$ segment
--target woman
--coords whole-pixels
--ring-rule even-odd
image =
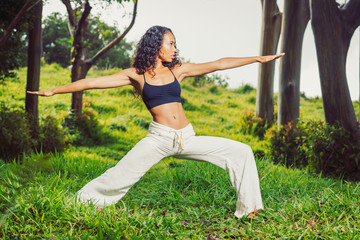
[[[136,55],[132,68],[123,70],[113,75],[95,78],[83,79],[76,82],[49,90],[30,92],[29,93],[45,96],[74,92],[91,89],[113,88],[128,85],[132,85],[141,96],[146,106],[154,118],[150,125],[148,135],[135,145],[115,166],[87,184],[78,193],[78,199],[85,204],[91,202],[99,207],[110,205],[120,200],[126,193],[148,170],[162,159],[169,156],[179,158],[210,162],[228,171],[230,176],[230,180],[238,195],[235,216],[239,218],[263,208],[256,165],[251,148],[243,143],[219,137],[195,136],[192,126],[187,119],[181,104],[180,91],[180,84],[184,78],[205,74],[220,70],[233,68],[256,62],[264,63],[279,58],[284,54],[266,56],[235,58],[223,58],[216,61],[199,64],[183,63],[178,60],[175,37],[170,29],[162,26],[155,26],[148,29],[138,44]]]

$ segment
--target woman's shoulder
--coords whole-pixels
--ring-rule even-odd
[[[123,70],[120,72],[126,75],[131,79],[137,81],[142,78],[142,74],[139,74],[136,69],[137,68],[128,68]]]

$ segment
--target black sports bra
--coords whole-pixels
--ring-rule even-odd
[[[172,73],[174,77],[174,81],[170,83],[163,85],[151,85],[146,82],[145,75],[144,76],[144,84],[142,92],[142,97],[144,102],[146,106],[149,110],[153,108],[154,107],[164,104],[174,102],[181,102],[181,90],[180,85],[178,81],[172,71],[169,69],[171,73]]]

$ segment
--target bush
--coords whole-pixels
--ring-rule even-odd
[[[313,121],[308,123],[307,122],[308,138],[306,143],[309,147],[308,157],[309,159],[309,168],[317,173],[322,173],[323,175],[337,177],[341,176],[346,179],[356,180],[360,180],[360,144],[358,138],[356,142],[356,137],[351,133],[346,130],[337,123],[332,125],[326,124],[322,122],[317,122]]]
[[[311,121],[311,122],[295,124],[296,123],[290,123],[277,129],[273,127],[265,134],[270,140],[270,148],[268,154],[271,159],[276,163],[282,163],[289,167],[306,168],[311,172],[320,173],[325,176],[340,177],[351,180],[360,180],[360,142],[354,134],[347,131],[338,124],[330,125],[320,121]]]
[[[211,85],[215,84],[223,88],[227,88],[228,86],[228,81],[227,83],[228,78],[227,77],[223,78],[223,77],[217,74],[212,74],[211,76],[209,75],[202,75],[194,77],[192,82],[191,84],[195,87],[203,87],[207,85]]]
[[[266,136],[270,139],[270,148],[268,153],[273,162],[277,164],[283,164],[289,167],[293,167],[302,168],[308,166],[308,161],[306,149],[304,145],[307,136],[305,132],[302,127],[293,122],[291,122],[286,125],[279,127],[279,130],[275,125],[266,132]]]
[[[236,93],[243,94],[251,93],[249,92],[255,91],[255,88],[248,84],[246,84],[244,85],[239,88],[233,91]]]
[[[17,157],[29,151],[35,144],[31,137],[29,125],[27,121],[26,116],[24,112],[18,110],[14,110],[7,107],[3,104],[1,104],[0,109],[0,157],[6,161]]]
[[[99,145],[113,140],[114,139],[103,131],[103,126],[99,122],[97,118],[97,112],[90,107],[91,103],[84,101],[82,115],[78,116],[72,112],[67,116],[63,120],[62,125],[69,135],[70,143],[77,145]]]
[[[209,90],[210,92],[216,95],[220,95],[221,93],[221,92],[216,85],[214,85],[210,87]]]
[[[49,116],[48,116],[43,119],[41,124],[40,126],[40,130],[38,148],[39,150],[40,148],[43,153],[53,152],[58,151],[56,152],[60,152],[64,150],[68,144],[67,143],[66,133],[64,129],[60,126],[60,124],[56,118]]]
[[[263,119],[255,116],[254,112],[252,111],[244,111],[240,118],[240,132],[245,133],[243,134],[248,134],[259,137],[262,140],[266,132],[266,130],[271,126]]]

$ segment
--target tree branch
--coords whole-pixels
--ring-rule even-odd
[[[134,5],[132,19],[131,23],[129,25],[123,33],[110,43],[99,51],[94,57],[87,61],[86,62],[88,66],[89,67],[90,67],[102,56],[107,52],[115,45],[123,39],[133,26],[134,25],[137,13],[137,10],[138,0],[136,0]]]
[[[343,15],[345,22],[346,26],[349,30],[352,36],[353,34],[353,33],[360,24],[360,13],[359,15],[360,9],[360,1],[358,0],[351,0],[345,4],[341,10],[341,14]]]
[[[68,13],[69,18],[69,22],[72,27],[75,27],[76,25],[76,18],[75,16],[69,0],[61,0],[62,2],[65,6]]]
[[[0,39],[0,47],[5,44],[5,43],[12,31],[16,26],[25,13],[26,12],[28,11],[41,0],[36,0],[32,6],[30,6],[31,4],[34,0],[27,0],[21,9],[16,15],[9,25],[5,32],[5,33]]]
[[[86,0],[84,6],[84,10],[78,23],[75,30],[74,36],[74,40],[73,45],[75,49],[75,55],[80,54],[79,48],[81,45],[81,41],[84,39],[80,36],[82,35],[83,27],[85,26],[85,22],[89,15],[92,7],[90,5],[88,1],[89,0]]]

